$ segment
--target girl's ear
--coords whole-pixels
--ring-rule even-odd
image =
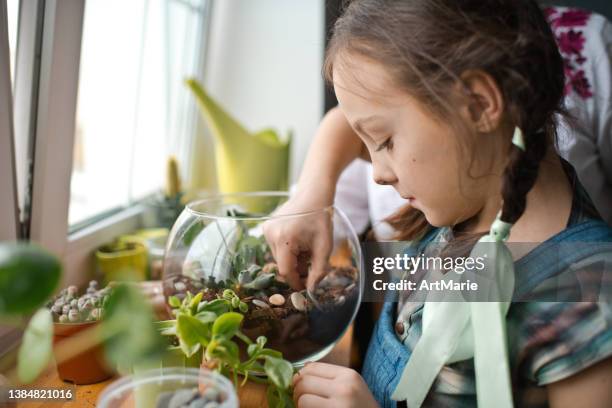
[[[472,124],[476,131],[484,133],[489,133],[498,129],[502,122],[504,107],[503,97],[499,87],[493,77],[481,70],[468,70],[462,74],[460,78],[462,82],[463,90],[463,99],[465,102],[462,106],[462,113],[467,121]]]

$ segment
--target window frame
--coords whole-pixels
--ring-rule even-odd
[[[80,61],[85,5],[84,0],[35,0],[44,2],[44,21],[42,25],[42,43],[40,57],[40,74],[37,86],[38,91],[32,111],[36,118],[34,127],[32,183],[31,192],[31,211],[29,221],[29,237],[61,257],[64,264],[64,281],[79,284],[89,279],[83,271],[93,271],[94,259],[92,255],[96,248],[118,236],[141,227],[141,221],[149,209],[139,202],[109,211],[106,216],[94,217],[93,222],[73,231],[69,231],[69,207],[78,96]],[[204,63],[208,46],[212,0],[207,0],[202,11],[200,25],[201,45],[197,71],[199,80],[203,81]],[[16,72],[28,66],[17,59]],[[196,124],[193,130],[194,139],[199,130]],[[24,110],[28,100],[24,97]],[[192,109],[197,110],[195,102]]]
[[[0,109],[0,191],[3,191],[0,195],[0,241],[13,241],[20,237],[19,230],[14,149],[13,124],[13,102],[10,63],[10,55],[8,33],[8,17],[7,4],[3,0],[0,4],[0,72],[4,73],[0,78],[0,107],[5,105],[6,109]]]

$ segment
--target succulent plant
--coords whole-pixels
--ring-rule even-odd
[[[108,301],[111,293],[111,288],[107,287],[102,289],[98,289],[98,282],[92,279],[89,283],[85,293],[81,296],[78,295],[78,288],[74,285],[69,286],[61,291],[58,296],[51,300],[47,305],[53,314],[54,321],[62,323],[80,323],[100,320],[104,314],[104,307]]]

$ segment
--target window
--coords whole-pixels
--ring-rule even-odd
[[[8,25],[9,46],[10,52],[10,62],[11,82],[14,83],[15,75],[16,46],[17,42],[17,33],[19,13],[19,0],[8,0],[7,3]]]
[[[184,169],[197,115],[192,98],[184,84],[184,78],[200,74],[204,40],[204,16],[207,11],[206,0],[87,0],[85,8],[81,54],[69,213],[69,227],[74,230],[106,214],[126,207],[160,189],[164,184],[166,162],[169,155],[176,156]]]

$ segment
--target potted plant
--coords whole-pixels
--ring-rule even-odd
[[[291,363],[284,359],[281,352],[265,347],[268,340],[265,336],[259,336],[254,342],[240,329],[244,317],[242,313],[248,312],[248,305],[244,302],[231,289],[225,289],[221,297],[203,301],[203,291],[193,296],[189,291],[182,301],[175,297],[168,298],[176,320],[168,322],[162,334],[166,336],[176,336],[181,350],[187,357],[203,351],[202,366],[208,369],[215,370],[232,379],[236,387],[243,385],[249,380],[268,384],[268,403],[270,407],[293,407],[291,381],[294,371]]]
[[[97,250],[95,255],[98,267],[107,284],[112,281],[135,280],[141,281],[146,279],[147,275],[148,257],[146,247],[141,243],[132,241],[128,242],[119,240],[111,244],[104,245]]]
[[[53,319],[53,343],[57,344],[79,333],[98,325],[104,315],[104,308],[110,299],[111,287],[99,289],[97,281],[91,280],[85,294],[79,295],[77,286],[72,285],[64,289],[53,299],[47,304],[47,308],[51,311]],[[99,382],[112,377],[113,371],[106,365],[103,346],[99,344],[56,364],[58,375],[63,380],[78,384],[90,384]]]

